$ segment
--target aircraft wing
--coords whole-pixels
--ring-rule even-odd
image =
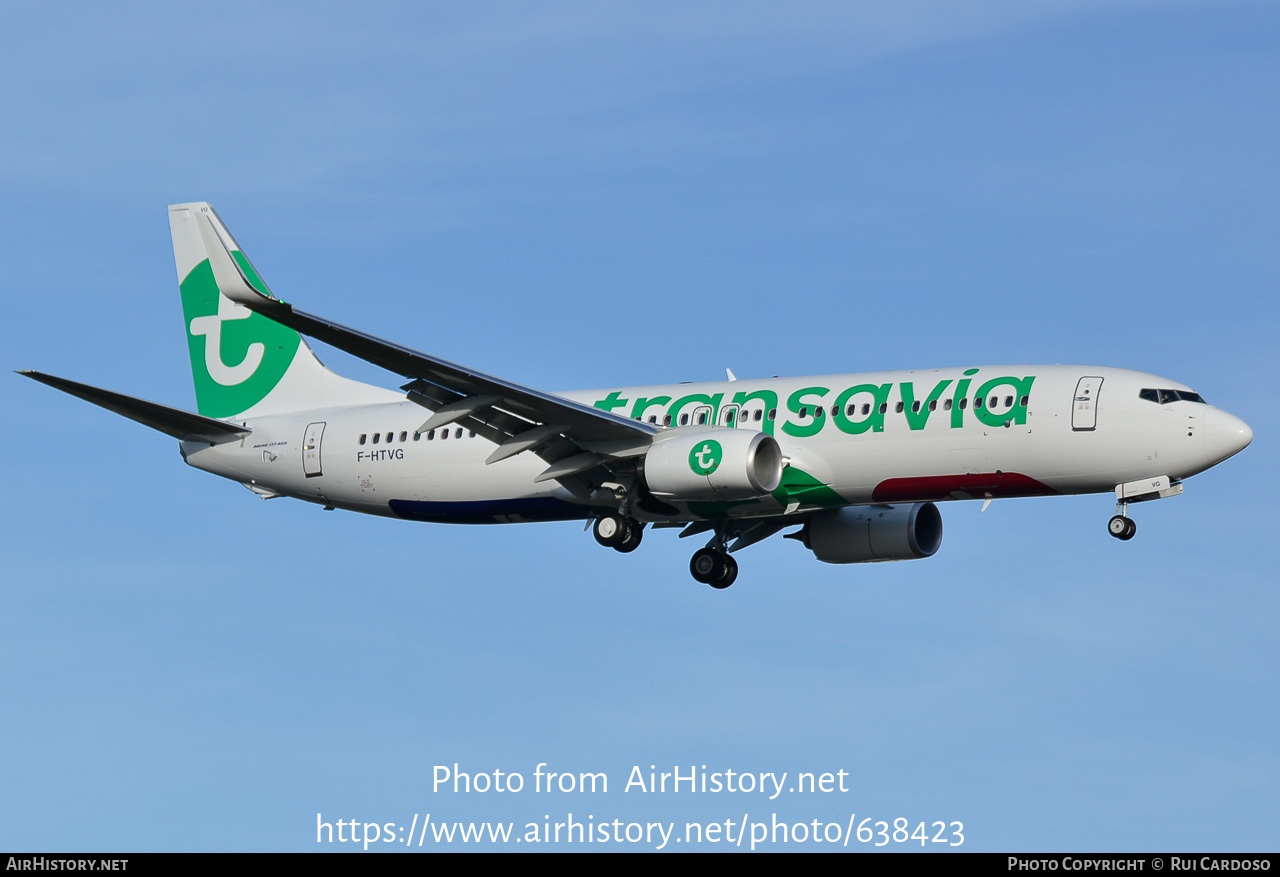
[[[488,462],[494,462],[529,449],[552,465],[537,480],[555,479],[573,489],[571,478],[605,463],[605,458],[622,458],[643,455],[658,431],[656,426],[629,419],[503,379],[393,343],[297,309],[258,290],[244,273],[208,216],[199,215],[200,230],[220,292],[229,299],[286,326],[412,380],[403,387],[411,399],[433,413],[421,426],[421,432],[457,422],[500,445]]]
[[[18,373],[136,421],[181,440],[198,440],[215,444],[237,440],[251,433],[250,429],[185,411],[34,371],[19,371]]]

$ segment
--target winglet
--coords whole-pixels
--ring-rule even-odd
[[[256,289],[251,281],[232,255],[231,249],[218,232],[206,208],[196,214],[199,231],[219,290],[226,297],[236,303],[248,306],[270,296]]]

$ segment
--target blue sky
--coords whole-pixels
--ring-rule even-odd
[[[688,579],[689,544],[655,532],[629,557],[602,550],[575,524],[458,528],[368,519],[250,493],[184,466],[171,439],[12,375],[0,392],[13,421],[0,437],[6,635],[0,645],[0,847],[56,850],[315,850],[315,817],[407,824],[413,815],[523,823],[574,814],[636,821],[754,819],[964,821],[967,850],[1274,850],[1280,788],[1273,502],[1264,483],[1275,453],[1280,119],[1280,11],[1264,3],[893,3],[844,4],[379,4],[372,11],[316,4],[107,10],[91,4],[11,5],[0,13],[0,260],[7,311],[0,338],[10,368],[35,368],[181,407],[194,407],[164,205],[210,200],[278,295],[348,324],[545,390],[771,375],[1024,362],[1093,362],[1167,375],[1249,422],[1257,437],[1245,453],[1188,482],[1185,496],[1135,509],[1139,536],[1127,545],[1107,537],[1108,496],[944,505],[944,547],[930,561],[835,568],[778,538],[744,551],[738,584],[719,594]],[[646,796],[620,791],[633,765],[744,771],[849,771],[851,791],[822,797]],[[609,794],[570,796],[433,794],[433,766],[458,762],[465,771],[606,771]],[[391,387],[398,378],[321,348],[338,372]]]

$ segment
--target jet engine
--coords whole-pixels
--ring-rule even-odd
[[[802,531],[795,536],[823,562],[838,564],[905,560],[929,557],[936,553],[942,542],[943,530],[941,514],[933,502],[894,505],[852,506],[822,511],[812,516]]]
[[[783,468],[783,455],[780,445],[773,437],[761,432],[736,429],[699,429],[690,431],[672,430],[670,435],[661,437],[653,443],[643,460],[643,475],[649,490],[659,498],[708,501],[745,499],[767,495],[780,485]]]

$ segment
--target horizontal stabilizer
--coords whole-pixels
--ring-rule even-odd
[[[19,371],[18,373],[109,410],[176,438],[206,441],[214,444],[237,440],[251,433],[250,429],[185,411],[34,371]]]

